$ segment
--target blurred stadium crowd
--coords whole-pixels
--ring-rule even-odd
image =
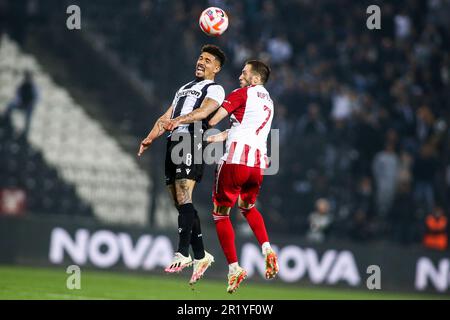
[[[407,244],[421,242],[427,227],[425,220],[430,213],[447,215],[450,211],[450,0],[361,1],[341,0],[292,0],[194,1],[123,1],[119,0],[101,1],[78,0],[69,2],[82,7],[83,29],[101,35],[105,47],[119,55],[122,62],[145,81],[154,98],[154,104],[148,112],[159,114],[170,103],[175,89],[192,77],[194,65],[201,45],[208,42],[217,44],[225,50],[228,60],[218,79],[227,92],[237,87],[240,71],[246,59],[257,58],[268,61],[272,68],[272,77],[268,84],[276,109],[273,127],[280,130],[280,170],[277,175],[266,177],[260,202],[264,213],[272,229],[301,235],[308,234],[313,241],[321,241],[325,237],[349,238],[356,240],[388,239]],[[219,6],[229,14],[230,25],[225,35],[218,38],[208,38],[198,29],[198,15],[206,6]],[[370,30],[366,27],[367,7],[375,3],[381,7],[381,30]],[[197,196],[206,202],[210,201],[210,193]]]

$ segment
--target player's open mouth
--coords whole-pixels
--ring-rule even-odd
[[[200,66],[197,66],[196,71],[205,71],[205,68]]]

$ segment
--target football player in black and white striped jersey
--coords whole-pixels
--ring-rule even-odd
[[[204,250],[202,234],[198,214],[192,202],[192,194],[196,183],[202,179],[204,166],[203,159],[196,159],[195,155],[202,157],[203,152],[194,152],[196,148],[193,140],[202,141],[202,148],[205,144],[201,136],[207,127],[208,116],[214,113],[220,106],[224,100],[225,94],[223,87],[214,82],[215,77],[220,71],[225,61],[225,55],[221,49],[214,45],[204,45],[202,49],[196,64],[195,79],[181,87],[177,92],[170,107],[156,122],[148,135],[141,143],[138,155],[140,156],[151,144],[154,140],[166,131],[170,131],[167,142],[165,168],[166,184],[178,210],[179,244],[172,263],[164,270],[170,273],[179,272],[186,267],[193,265],[193,273],[189,284],[193,284],[201,278],[206,270],[214,260],[213,256]],[[175,163],[171,157],[173,149],[186,138],[190,139],[190,151],[182,155],[182,164]],[[201,126],[194,126],[192,119],[202,119]],[[190,257],[189,250],[191,244],[194,255],[194,260]],[[172,139],[176,133],[182,136],[181,140]],[[196,127],[202,127],[196,132]]]

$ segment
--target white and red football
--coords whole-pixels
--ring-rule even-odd
[[[199,24],[202,31],[209,36],[219,36],[225,32],[228,27],[228,17],[224,10],[216,7],[209,7],[202,12],[199,19]]]

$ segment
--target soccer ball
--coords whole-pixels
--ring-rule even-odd
[[[199,24],[202,31],[209,36],[218,36],[224,33],[228,27],[228,17],[224,10],[216,7],[209,7],[202,12],[199,19]]]

